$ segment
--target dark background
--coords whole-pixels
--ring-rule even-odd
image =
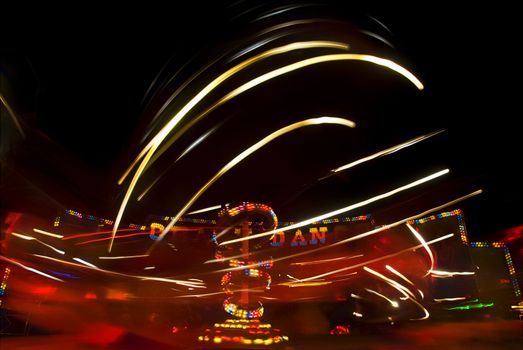
[[[2,93],[17,115],[25,135],[24,139],[2,106],[2,179],[0,191],[2,212],[17,211],[36,213],[50,219],[65,208],[114,219],[124,191],[115,182],[139,150],[139,141],[163,96],[161,92],[153,97],[149,88],[184,67],[178,77],[187,77],[219,53],[221,49],[241,40],[244,34],[255,32],[264,22],[262,15],[285,9],[276,18],[331,16],[375,31],[394,46],[387,55],[415,73],[426,86],[421,93],[397,79],[383,78],[363,66],[355,73],[336,73],[337,65],[308,77],[294,76],[281,85],[261,90],[223,108],[213,121],[227,120],[216,136],[222,143],[206,145],[162,179],[144,204],[131,206],[124,221],[141,222],[148,214],[171,215],[225,162],[281,124],[263,123],[263,116],[272,113],[290,114],[298,104],[301,112],[323,113],[321,106],[335,105],[361,119],[347,144],[346,134],[331,126],[319,130],[305,129],[266,150],[214,186],[193,208],[244,200],[264,202],[272,206],[284,222],[322,213],[364,199],[445,167],[452,171],[445,179],[352,214],[372,212],[380,224],[405,213],[415,213],[481,188],[485,193],[457,206],[464,210],[471,240],[501,239],[505,230],[522,224],[521,141],[518,84],[520,76],[519,46],[521,32],[516,19],[517,11],[502,4],[465,6],[435,2],[414,7],[366,5],[349,6],[340,2],[299,3],[289,2],[224,1],[210,4],[195,1],[188,4],[157,5],[141,3],[113,8],[89,4],[68,8],[32,7],[8,9],[2,14],[1,33]],[[424,143],[343,174],[319,181],[330,169],[414,137],[443,128],[448,131]],[[150,182],[168,166],[168,161],[151,170]],[[252,125],[238,122],[241,113],[252,116]],[[359,87],[343,85],[344,79],[361,82],[361,96]],[[309,81],[331,88],[307,89]]]

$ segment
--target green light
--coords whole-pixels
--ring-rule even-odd
[[[493,301],[492,303],[485,303],[487,304],[481,303],[474,304],[463,306],[459,306],[446,309],[448,310],[465,310],[474,309],[485,308],[494,306],[494,305]]]

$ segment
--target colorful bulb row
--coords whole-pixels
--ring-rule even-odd
[[[240,308],[237,304],[231,302],[229,297],[223,301],[223,306],[224,310],[231,315],[240,318],[249,320],[258,318],[262,317],[264,312],[264,308],[261,304],[258,308],[251,310],[244,309]]]

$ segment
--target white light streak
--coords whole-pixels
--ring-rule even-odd
[[[37,274],[50,279],[62,282],[64,282],[64,280],[55,277],[38,270],[31,267],[29,267],[15,260],[0,255],[0,259],[20,267],[26,270]]]
[[[468,298],[463,296],[464,297],[456,297],[442,298],[434,299],[434,301],[438,302],[455,301],[461,300],[465,300]]]
[[[410,224],[406,224],[406,225],[411,232],[420,242],[421,243],[428,254],[431,262],[430,268],[427,272],[423,277],[424,277],[428,276],[435,266],[435,260],[431,250],[426,243],[424,239]]]
[[[452,277],[456,275],[461,275],[459,276],[466,275],[473,275],[476,273],[474,272],[454,272],[438,270],[431,270],[430,272],[433,276],[434,277]]]
[[[333,173],[343,171],[365,162],[369,161],[376,158],[391,154],[397,151],[415,144],[438,134],[446,130],[439,130],[434,132],[424,135],[418,137],[397,145],[381,151],[347,164],[332,170]]]
[[[381,194],[368,199],[348,206],[334,211],[311,218],[298,223],[262,233],[231,240],[220,243],[219,245],[225,245],[235,243],[246,240],[259,238],[260,237],[267,236],[305,226],[315,222],[353,210],[374,202],[391,196],[400,192],[411,188],[432,180],[449,172],[449,169],[445,169],[425,177],[390,191]]]
[[[388,301],[393,307],[398,308],[399,306],[398,302],[396,301],[392,300],[386,296],[378,292],[371,289],[365,288],[366,291],[370,293],[374,294]]]
[[[217,205],[213,206],[201,209],[187,213],[187,215],[199,214],[200,213],[211,211],[219,209],[221,209],[222,206],[220,205]],[[228,205],[227,203],[226,206]]]
[[[390,271],[410,284],[414,286],[414,283],[411,281],[405,276],[391,266],[389,265],[384,266]]]
[[[40,244],[45,246],[60,254],[64,255],[65,253],[65,252],[54,247],[48,244],[43,242],[36,238],[29,236],[21,234],[14,232],[11,233],[11,234],[16,237],[26,240],[32,240],[36,241]]]
[[[73,257],[73,261],[74,260],[80,263],[93,268],[96,269],[98,269],[98,267],[93,264],[90,263],[82,259],[75,257]]]
[[[125,259],[142,258],[150,256],[147,254],[141,254],[143,255],[138,255],[120,256],[102,256],[98,257],[98,259],[105,260],[112,260]]]

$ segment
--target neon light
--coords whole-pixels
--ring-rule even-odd
[[[476,309],[492,307],[494,306],[494,305],[493,301],[492,303],[480,303],[463,306],[458,306],[446,309],[449,310],[463,310]]]
[[[458,209],[455,210],[441,213],[436,215],[432,215],[427,217],[422,218],[408,221],[408,224],[421,224],[445,217],[449,217],[456,216],[458,222],[458,226],[462,243],[466,245],[468,244],[468,237],[463,216],[462,210]]]

